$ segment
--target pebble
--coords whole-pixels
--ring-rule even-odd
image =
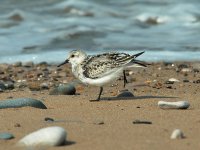
[[[6,85],[5,87],[4,83],[0,82],[0,90],[2,91],[6,90]]]
[[[76,91],[76,90],[73,84],[63,84],[59,85],[59,86],[54,88],[54,89],[49,92],[50,95],[75,95]]]
[[[172,86],[166,86],[166,88],[170,89],[174,89],[173,88]]]
[[[103,125],[104,123],[104,121],[102,120],[98,120],[98,119],[94,121],[93,120],[93,124],[98,125]]]
[[[20,127],[22,126],[18,123],[17,123],[13,126],[16,127]]]
[[[67,134],[64,128],[56,126],[52,126],[54,127],[41,128],[43,129],[38,130],[27,135],[18,142],[18,145],[21,146],[29,146],[27,147],[36,146],[58,146],[63,145],[66,141]]]
[[[40,87],[42,89],[49,89],[49,87],[48,83],[44,83],[46,82],[42,83],[41,82]]]
[[[192,69],[188,68],[185,68],[181,69],[181,72],[185,73],[188,72],[192,72]]]
[[[14,89],[14,83],[10,81],[8,81],[4,84],[6,88],[6,89],[10,90]]]
[[[0,74],[4,74],[4,72],[2,68],[0,68]]]
[[[53,118],[45,117],[44,120],[48,122],[54,122],[54,119]]]
[[[199,79],[195,81],[192,82],[195,83],[200,83],[200,79]]]
[[[13,99],[1,100],[0,103],[0,109],[11,108],[15,108],[24,107],[28,106],[42,109],[47,109],[47,107],[40,101],[35,99],[27,98],[19,98],[17,99]]]
[[[170,138],[173,139],[181,139],[185,138],[184,134],[183,133],[180,129],[175,129],[172,133]]]
[[[191,82],[187,79],[184,79],[183,82]]]
[[[151,121],[141,120],[137,120],[139,119],[135,120],[134,119],[133,124],[152,124],[152,122]]]
[[[158,82],[156,83],[151,87],[158,89],[161,89],[163,87],[162,83]]]
[[[126,89],[127,90],[121,90],[119,95],[116,97],[134,97],[134,96],[131,92]]]
[[[33,67],[34,65],[35,64],[31,61],[24,63],[24,65],[22,66],[27,67]]]
[[[181,101],[173,102],[159,101],[158,104],[159,107],[163,109],[187,109],[190,105],[188,101]]]
[[[39,91],[41,89],[40,84],[41,83],[34,81],[36,82],[31,81],[33,82],[28,82],[27,84],[28,88],[32,91]]]
[[[18,61],[19,62],[16,62],[12,65],[15,67],[21,67],[22,66],[22,62]]]
[[[174,78],[171,78],[167,81],[174,82],[181,82],[179,80]]]
[[[166,81],[165,84],[174,84],[174,81]]]
[[[197,69],[193,69],[194,74],[195,73],[199,73],[199,70]]]
[[[6,140],[13,139],[14,138],[13,134],[4,132],[5,133],[0,133],[0,139]]]
[[[189,68],[187,64],[181,64],[177,66],[179,67],[177,68],[181,69],[185,68]]]

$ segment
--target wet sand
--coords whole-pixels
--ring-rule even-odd
[[[119,98],[117,96],[123,88],[123,80],[118,80],[116,83],[105,86],[101,101],[90,102],[98,96],[99,88],[95,87],[85,86],[78,83],[76,79],[72,76],[69,65],[64,66],[58,69],[56,66],[45,64],[24,66],[25,65],[10,65],[0,64],[0,71],[1,72],[0,79],[3,83],[13,79],[15,88],[11,90],[5,90],[0,93],[0,100],[12,99],[24,97],[37,99],[42,101],[47,107],[47,109],[41,109],[30,107],[16,108],[0,109],[0,132],[11,132],[16,138],[5,141],[0,139],[0,149],[22,149],[14,146],[20,139],[29,133],[48,126],[59,126],[64,128],[67,132],[67,145],[56,147],[44,148],[51,150],[73,149],[92,150],[112,149],[119,150],[126,149],[149,150],[194,149],[198,149],[200,146],[199,140],[200,136],[200,120],[199,116],[200,112],[200,82],[200,62],[184,62],[164,63],[153,63],[147,68],[135,69],[132,71],[127,71],[127,77],[129,82],[126,87],[129,91],[133,93],[134,97]],[[64,82],[66,83],[74,81],[77,90],[76,95],[49,95],[49,91],[55,86]],[[160,100],[165,101],[174,101],[187,100],[190,104],[189,109],[180,110],[170,109],[164,110],[159,108],[157,104]],[[170,139],[171,134],[174,129],[181,129],[185,135],[185,139],[180,139],[174,140]],[[132,124],[135,119],[142,120],[151,121],[153,124]],[[41,89],[41,83],[47,83],[50,89]],[[170,83],[166,81],[171,78],[176,78],[179,82]],[[45,121],[45,117],[53,118],[55,122],[49,122]]]

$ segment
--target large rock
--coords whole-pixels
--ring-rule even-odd
[[[55,127],[51,127],[43,128],[41,129],[31,133],[27,135],[18,142],[18,145],[21,146],[29,146],[27,147],[36,146],[58,146],[64,144],[65,144],[66,140],[67,133],[66,133],[65,129],[57,126],[53,126]]]
[[[27,98],[17,98],[19,99],[14,99],[0,100],[0,109],[9,108],[13,108],[24,107],[28,106],[42,109],[47,109],[47,107],[40,101],[35,99]]]

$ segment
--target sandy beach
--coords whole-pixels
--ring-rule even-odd
[[[4,150],[15,149],[24,149],[15,146],[18,141],[27,134],[42,128],[52,126],[59,126],[64,128],[67,133],[67,144],[63,146],[43,148],[44,149],[54,150],[59,149],[78,150],[76,149],[87,150],[112,150],[134,150],[175,150],[179,149],[184,150],[192,150],[199,149],[200,145],[199,141],[200,137],[200,120],[199,116],[200,112],[200,62],[193,62],[153,63],[147,68],[135,69],[127,72],[128,83],[125,89],[134,94],[134,97],[116,97],[124,89],[122,78],[112,84],[105,86],[101,101],[90,102],[98,96],[99,88],[97,87],[86,86],[81,84],[75,79],[71,73],[69,64],[59,68],[54,65],[50,65],[43,63],[35,65],[30,62],[26,64],[15,63],[14,65],[0,64],[0,80],[3,84],[12,82],[14,87],[10,89],[1,90],[0,95],[0,102],[7,99],[26,98],[32,98],[42,101],[48,109],[41,109],[30,107],[12,108],[0,109],[0,132],[8,132],[13,134],[15,138],[8,140],[0,140],[0,149]],[[61,83],[72,83],[76,86],[76,95],[50,95],[49,92],[55,87]],[[187,109],[162,109],[158,107],[158,101],[184,101],[188,101],[191,106]],[[180,129],[183,131],[185,138],[173,140],[170,137],[174,129]],[[133,120],[142,120],[149,121],[153,124],[133,124]],[[55,119],[51,122],[45,120],[46,117]],[[178,80],[170,83],[169,81],[170,77]],[[46,88],[41,87],[45,82]]]

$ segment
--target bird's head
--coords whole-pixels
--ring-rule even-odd
[[[69,53],[66,60],[62,63],[57,66],[59,67],[67,63],[71,63],[72,65],[76,65],[82,63],[87,56],[86,53],[80,50],[74,50],[70,52]]]

